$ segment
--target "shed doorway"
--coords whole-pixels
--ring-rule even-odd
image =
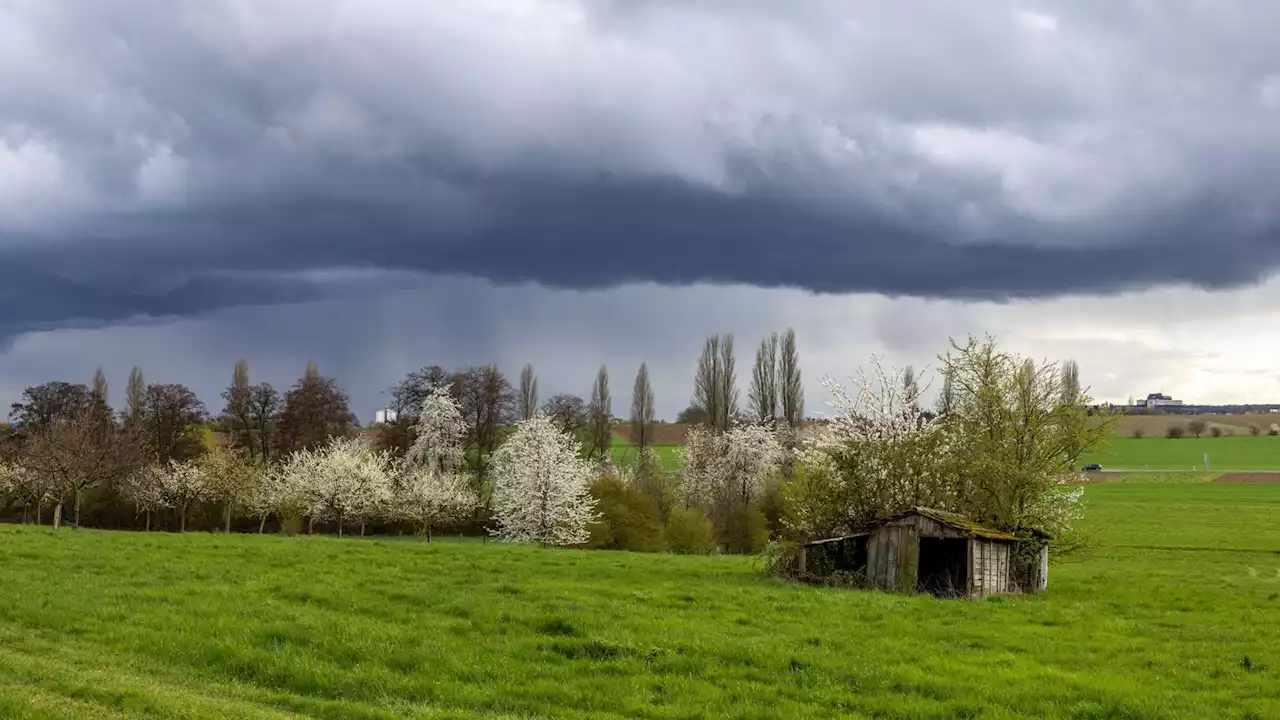
[[[939,597],[961,597],[967,593],[967,559],[969,548],[969,540],[964,538],[937,538],[925,537],[919,539],[919,557],[917,591],[929,593]]]

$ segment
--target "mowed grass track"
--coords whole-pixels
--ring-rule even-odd
[[[394,540],[119,533],[0,527],[0,717],[377,718],[415,717],[880,718],[1280,718],[1280,485],[1118,484],[1086,487],[1087,527],[1097,546],[1081,560],[1053,566],[1046,596],[973,602],[796,586],[760,578],[758,560],[734,557],[686,557]]]
[[[1187,437],[1177,439],[1116,437],[1108,439],[1107,445],[1101,452],[1091,453],[1081,458],[1079,464],[1099,463],[1107,469],[1126,470],[1140,470],[1144,469],[1186,471],[1192,468],[1203,469],[1204,457],[1208,452],[1212,471],[1239,471],[1280,470],[1280,437],[1262,436],[1226,436],[1215,438],[1207,436],[1201,438]]]

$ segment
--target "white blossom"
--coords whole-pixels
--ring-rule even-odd
[[[596,519],[595,502],[588,491],[593,469],[589,463],[579,458],[580,446],[574,438],[558,429],[545,415],[540,414],[518,424],[514,433],[493,455],[492,465],[494,514],[498,525],[495,534],[510,542],[535,542],[547,545],[571,545],[585,543],[589,537],[587,525]]]
[[[416,428],[415,440],[403,463],[398,463],[395,473],[394,516],[413,524],[420,533],[429,535],[432,527],[461,518],[479,506],[479,498],[469,484],[467,475],[460,470],[465,452],[466,424],[448,386],[435,387],[423,402]]]
[[[833,410],[810,436],[803,441],[796,455],[796,475],[785,491],[791,510],[788,523],[804,535],[819,535],[856,529],[872,519],[915,505],[928,505],[944,509],[954,509],[953,477],[948,468],[948,436],[944,427],[919,409],[917,385],[903,383],[903,372],[885,368],[875,359],[870,372],[858,372],[851,391],[830,377],[821,380],[831,397],[828,403]]]
[[[419,533],[429,535],[432,528],[445,523],[462,519],[479,505],[479,499],[468,483],[465,475],[455,472],[442,471],[437,467],[429,465],[421,467],[405,466],[399,476],[395,500],[396,516],[413,524]]]
[[[219,445],[214,446],[196,461],[204,472],[209,493],[209,499],[218,501],[223,505],[225,528],[230,533],[231,520],[235,504],[245,504],[263,481],[263,472],[239,451]]]
[[[407,455],[409,462],[417,467],[433,466],[443,471],[450,472],[456,470],[461,464],[465,452],[464,441],[466,424],[448,385],[434,388],[424,401],[415,430],[416,434],[415,440]]]
[[[55,500],[57,496],[57,485],[49,479],[19,464],[7,464],[0,461],[0,495],[10,494],[24,502],[24,522],[28,508],[35,507],[37,511],[37,522],[39,519],[39,509],[44,505]]]
[[[680,449],[682,461],[681,488],[685,506],[707,506],[713,501],[717,493],[724,485],[724,465],[722,461],[727,452],[723,436],[704,426],[695,426],[687,433],[685,445]]]
[[[1032,497],[1026,510],[1026,514],[1037,519],[1040,523],[1038,528],[1051,536],[1057,537],[1068,533],[1083,516],[1084,506],[1083,496],[1085,489],[1083,484],[1073,484],[1082,480],[1079,476],[1067,475],[1062,477],[1059,484],[1045,492]]]
[[[936,419],[922,412],[918,404],[918,391],[911,392],[900,383],[901,371],[894,369],[887,370],[874,358],[872,373],[861,370],[854,379],[855,391],[852,395],[835,378],[823,377],[820,382],[831,395],[828,405],[836,412],[828,417],[829,422],[812,442],[819,443],[842,443],[848,441],[892,441],[905,438],[915,438],[935,425]]]
[[[125,498],[134,503],[138,512],[146,514],[146,529],[150,529],[151,514],[167,506],[162,491],[162,475],[168,470],[164,465],[152,464],[141,468],[131,473],[124,478],[121,489]]]
[[[886,371],[876,362],[872,374],[861,373],[852,392],[830,379],[824,379],[835,413],[816,436],[807,441],[799,455],[795,479],[785,487],[793,529],[809,536],[851,531],[886,515],[917,504],[956,512],[1013,532],[1040,530],[1056,536],[1067,533],[1080,514],[1082,490],[1065,484],[1079,479],[1064,472],[1079,452],[1076,405],[1063,403],[1058,371],[1050,364],[1037,364],[972,341],[944,359],[955,386],[949,412],[936,419],[919,410],[913,383],[905,382],[900,371]],[[1106,433],[1105,418],[1089,433]]]
[[[706,428],[696,427],[689,432],[682,453],[683,461],[682,488],[686,505],[707,506],[720,494],[731,494],[749,500],[758,497],[768,479],[780,471],[785,458],[784,448],[775,431],[761,425],[740,425],[724,433],[716,433]]]
[[[392,486],[389,461],[386,455],[374,451],[365,440],[350,438],[336,438],[326,445],[316,449],[292,453],[271,483],[271,492],[279,503],[297,502],[315,520],[336,522],[340,538],[347,522],[367,522],[386,512],[390,503]]]
[[[267,473],[245,500],[245,504],[254,517],[260,520],[259,531],[261,532],[268,517],[274,515],[279,519],[296,518],[306,513],[308,505],[303,480],[314,475],[313,465],[316,461],[315,454],[308,451],[290,453],[281,466]]]
[[[155,474],[154,478],[158,485],[161,506],[176,509],[180,523],[180,531],[185,531],[187,512],[191,505],[207,500],[211,495],[207,476],[202,467],[192,463],[186,463],[170,460],[167,464],[155,466],[149,470]]]
[[[783,447],[777,436],[771,429],[758,425],[741,425],[726,432],[725,477],[728,483],[726,490],[740,494],[746,500],[758,497],[768,479],[780,471],[784,458]]]

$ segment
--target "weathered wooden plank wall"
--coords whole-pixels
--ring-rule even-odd
[[[867,577],[872,584],[879,587],[914,592],[919,578],[919,541],[921,537],[968,538],[964,533],[924,516],[914,515],[885,524],[870,530],[867,541]],[[1011,579],[1013,556],[1011,543],[972,537],[965,560],[966,574],[965,592],[971,597],[977,598],[1013,592],[1015,587]],[[1041,566],[1048,565],[1042,559]]]
[[[1032,581],[1030,590],[1033,592],[1039,592],[1044,591],[1047,587],[1048,563],[1048,546],[1046,545],[1041,547],[1038,558],[1038,562],[1033,566],[1032,573]]]
[[[900,546],[898,561],[898,587],[905,592],[915,592],[917,588],[919,551],[919,540],[914,526],[901,527]]]

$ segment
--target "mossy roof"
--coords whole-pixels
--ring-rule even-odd
[[[886,519],[881,523],[900,519],[913,515],[924,516],[958,531],[968,537],[975,537],[994,540],[1014,541],[1018,539],[1011,534],[984,526],[962,515],[930,508],[916,506],[908,509]]]

